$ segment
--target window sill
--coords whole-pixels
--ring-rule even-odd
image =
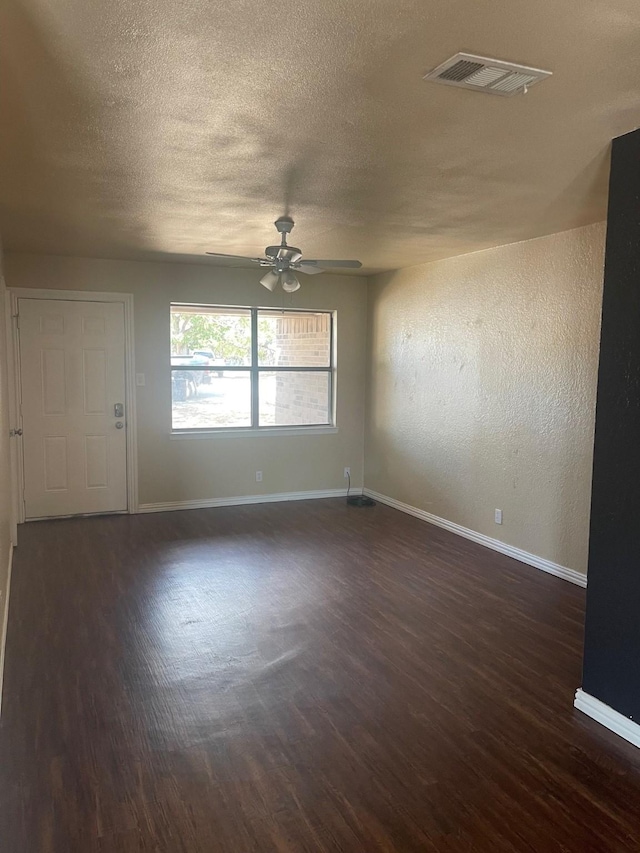
[[[237,437],[292,436],[334,434],[338,433],[338,426],[313,426],[265,427],[257,429],[239,428],[224,428],[208,430],[175,430],[170,433],[170,440],[212,439],[218,437]]]

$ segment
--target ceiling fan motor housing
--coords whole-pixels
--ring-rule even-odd
[[[292,247],[284,245],[280,245],[276,246],[268,246],[265,250],[266,256],[275,260],[285,260],[291,263],[294,263],[302,257],[302,253],[300,249],[296,247]]]

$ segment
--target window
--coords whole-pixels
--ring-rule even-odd
[[[188,305],[171,305],[171,362],[172,428],[176,431],[326,426],[333,425],[333,316],[331,312]]]

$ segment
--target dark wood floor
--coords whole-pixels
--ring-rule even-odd
[[[23,528],[15,558],[0,739],[0,849],[5,853],[198,853],[267,851],[577,851],[640,851],[640,752],[572,709],[573,690],[579,686],[584,590],[382,506],[371,509],[347,508],[343,501],[330,500],[136,516],[34,523]]]

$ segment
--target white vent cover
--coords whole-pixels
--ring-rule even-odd
[[[458,53],[427,74],[423,79],[449,85],[506,96],[526,93],[530,87],[550,76],[552,72],[465,53]]]

